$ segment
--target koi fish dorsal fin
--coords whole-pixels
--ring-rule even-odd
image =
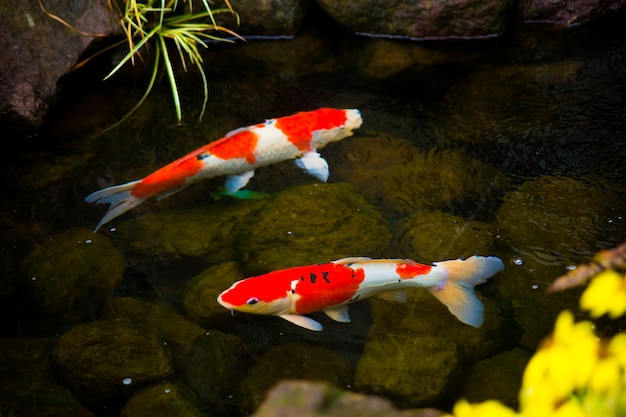
[[[294,314],[283,314],[278,316],[292,323],[309,330],[315,331],[319,331],[323,330],[323,326],[318,322],[306,316]]]
[[[380,298],[388,301],[392,301],[406,303],[407,299],[407,291],[405,290],[400,290],[398,291],[391,291],[382,293],[377,296]]]
[[[368,257],[346,257],[348,258],[344,258],[337,260],[331,262],[333,263],[343,265],[351,264],[354,263],[368,261],[372,259]]]
[[[326,315],[332,319],[338,322],[346,323],[351,321],[349,314],[349,307],[346,305],[342,305],[342,306],[327,308],[323,310]]]

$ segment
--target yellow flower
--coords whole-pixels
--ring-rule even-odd
[[[590,311],[590,315],[595,318],[608,313],[610,318],[616,318],[622,315],[626,312],[626,277],[621,275],[615,271],[610,269],[602,272],[594,277],[589,286],[583,294],[580,300],[580,305],[582,309]]]
[[[517,415],[515,411],[507,407],[495,400],[489,400],[482,403],[472,404],[465,400],[461,400],[455,404],[453,411],[454,417],[514,417]],[[450,415],[445,417],[451,417]]]

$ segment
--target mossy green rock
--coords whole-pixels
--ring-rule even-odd
[[[227,312],[227,310],[217,302],[217,298],[220,293],[228,288],[236,281],[246,277],[235,262],[226,262],[226,263],[214,266],[207,269],[192,279],[188,286],[183,299],[183,305],[185,312],[189,318],[205,325],[209,325],[213,323],[213,317],[220,314]]]
[[[166,353],[172,358],[172,362],[177,366],[183,362],[192,349],[194,341],[205,333],[205,329],[178,313],[170,307],[165,305],[129,297],[116,297],[110,299],[103,310],[102,319],[126,319],[136,324],[143,326],[156,336]]]
[[[421,288],[415,288],[408,291],[406,304],[375,298],[370,299],[371,312],[373,321],[369,336],[376,338],[383,338],[387,335],[392,334],[409,335],[413,337],[426,337],[435,336],[442,337],[456,342],[463,354],[464,361],[473,362],[491,355],[503,348],[507,342],[502,332],[503,319],[494,301],[484,297],[476,290],[476,294],[485,306],[484,323],[480,328],[475,328],[459,321],[447,308],[425,289]],[[491,279],[498,279],[497,276]]]
[[[25,268],[27,275],[27,288],[32,307],[42,313],[64,321],[72,321],[89,317],[96,311],[122,280],[127,261],[105,236],[95,234],[90,230],[77,228],[68,230],[52,237],[29,254],[25,261]]]
[[[625,226],[619,217],[623,203],[616,194],[603,188],[604,184],[594,184],[563,176],[545,176],[524,182],[518,190],[507,193],[501,206],[496,215],[497,223],[512,248],[518,251],[520,257],[534,258],[541,263],[564,266],[591,258],[595,252],[601,249],[614,246],[623,240]]]
[[[360,391],[367,392],[375,392],[393,400],[396,404],[404,408],[431,405],[444,400],[449,394],[456,381],[460,350],[456,343],[448,339],[437,337],[417,337],[409,335],[390,334],[386,337],[375,338],[366,343],[363,355],[357,366],[355,377],[355,388]]]
[[[0,387],[0,415],[5,416],[27,417],[60,416],[95,417],[94,413],[83,407],[78,398],[66,387],[45,380],[23,381],[17,381],[4,378]]]
[[[335,168],[333,172],[340,178],[352,184],[364,195],[373,201],[380,201],[388,213],[409,215],[424,209],[451,209],[456,205],[466,210],[472,206],[485,210],[498,203],[502,191],[508,184],[506,177],[497,170],[488,164],[467,156],[460,151],[452,150],[424,152],[415,147],[410,141],[381,134],[370,136],[347,142],[343,141],[336,145],[339,149],[336,156],[331,162]]]
[[[277,346],[268,351],[251,370],[241,384],[242,398],[242,412],[245,416],[258,407],[267,394],[270,388],[283,379],[304,379],[312,381],[323,381],[337,387],[346,387],[352,383],[352,370],[347,362],[335,353],[325,348],[303,343],[285,343]]]
[[[188,210],[169,210],[157,213],[151,213],[120,223],[113,241],[123,253],[142,256],[177,257],[186,256],[199,258],[208,263],[219,263],[235,259],[235,242],[243,225],[248,221],[247,216],[270,201],[265,199],[217,201],[212,204]]]
[[[252,363],[252,357],[248,345],[238,337],[215,330],[210,330],[196,340],[191,351],[183,367],[183,371],[185,382],[196,394],[198,398],[204,406],[214,410],[216,414],[227,415],[234,415],[240,403],[239,392],[239,385],[241,380],[247,372]]]
[[[428,263],[445,260],[462,258],[464,259],[474,255],[490,255],[497,233],[496,228],[488,223],[469,220],[447,213],[439,211],[421,211],[411,216],[403,219],[394,225],[393,234],[399,248],[404,256],[422,263]]]
[[[398,410],[387,400],[377,396],[368,396],[340,389],[334,386],[325,383],[297,380],[287,380],[278,384],[270,390],[268,396],[251,417],[274,417],[278,416],[287,417],[441,417],[443,413],[432,409],[422,410]]]
[[[164,382],[160,384],[148,387],[141,390],[136,393],[128,400],[121,413],[121,417],[173,417],[177,416],[192,417],[208,417],[208,414],[203,413],[195,395],[190,389],[179,383]]]
[[[491,400],[497,400],[513,409],[518,409],[518,396],[525,367],[531,356],[530,352],[517,348],[512,350],[503,352],[479,362],[475,364],[470,374],[464,383],[464,392],[463,397],[472,403],[476,403]]]
[[[390,235],[386,221],[351,185],[344,183],[337,184],[313,184],[301,186],[280,192],[249,222],[241,238],[239,247],[243,266],[251,275],[290,267],[325,262],[349,256],[379,256],[389,243]]]
[[[143,383],[172,374],[173,370],[168,357],[163,349],[161,341],[143,325],[137,325],[126,319],[112,319],[92,322],[77,325],[59,338],[57,352],[58,363],[69,384],[76,389],[83,387],[95,393],[105,393],[120,389],[124,386]]]

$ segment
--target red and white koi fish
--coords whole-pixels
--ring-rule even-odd
[[[353,109],[342,109],[322,108],[314,111],[296,113],[290,116],[267,120],[263,123],[237,129],[228,133],[222,138],[206,145],[161,168],[143,179],[99,190],[86,197],[85,201],[91,203],[111,203],[110,208],[96,227],[95,232],[104,224],[140,204],[154,195],[159,199],[169,196],[195,182],[220,176],[228,176],[225,184],[226,194],[233,194],[245,186],[254,174],[254,169],[297,157],[296,164],[306,172],[325,182],[329,175],[328,164],[317,151],[329,143],[337,141],[352,135],[352,130],[359,128],[363,122],[359,110]]]
[[[407,287],[425,287],[462,322],[474,327],[480,327],[483,322],[484,306],[474,293],[474,286],[483,283],[505,267],[498,257],[473,256],[465,260],[460,259],[436,262],[431,267],[408,259],[372,259],[364,257],[346,258],[329,263],[291,268],[241,280],[220,294],[217,301],[226,308],[247,313],[278,316],[304,328],[316,331],[323,330],[322,324],[302,314],[322,311],[337,322],[350,322],[347,304],[376,295],[389,300],[405,302]]]

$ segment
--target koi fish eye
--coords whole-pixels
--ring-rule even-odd
[[[253,305],[259,302],[258,298],[253,297],[249,299],[248,299],[246,303],[249,305]]]

